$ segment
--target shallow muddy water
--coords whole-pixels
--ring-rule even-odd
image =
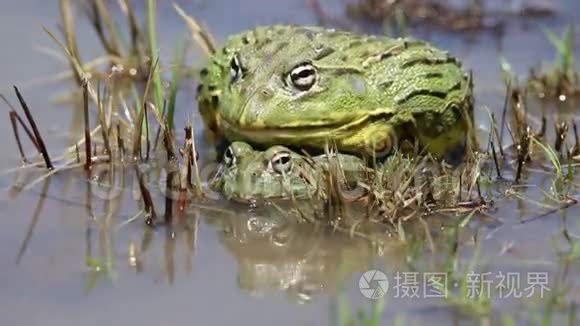
[[[426,298],[422,284],[425,273],[443,272],[445,252],[431,253],[427,245],[403,250],[400,243],[383,235],[384,244],[377,247],[369,239],[284,222],[284,216],[271,207],[259,210],[229,203],[203,204],[188,208],[184,224],[172,234],[162,227],[152,230],[141,219],[125,224],[137,211],[137,201],[131,199],[137,182],[130,176],[117,208],[95,203],[92,217],[88,212],[82,171],[72,171],[47,179],[26,192],[15,194],[12,190],[15,173],[3,173],[0,179],[0,325],[128,325],[337,325],[346,308],[354,317],[359,309],[370,309],[377,301],[364,298],[359,289],[359,279],[366,270],[377,268],[386,274],[391,284],[385,296],[382,324],[499,324],[506,313],[522,323],[545,316],[550,293],[567,288],[566,303],[580,301],[580,263],[560,257],[559,251],[570,251],[566,236],[578,241],[580,208],[554,209],[540,205],[544,198],[541,191],[550,188],[552,179],[547,173],[531,173],[525,183],[530,188],[522,194],[538,202],[496,196],[495,208],[460,231],[458,247],[461,264],[467,264],[477,254],[476,273],[489,272],[497,287],[497,276],[510,272],[521,276],[521,299],[493,294],[491,319],[461,313],[441,298]],[[46,54],[45,48],[57,49],[41,27],[57,30],[59,18],[58,1],[26,0],[4,2],[0,15],[0,91],[16,103],[10,85],[19,84],[40,126],[51,153],[60,153],[78,129],[68,104],[55,103],[55,99],[70,91],[72,83],[49,81],[69,68],[66,63]],[[555,52],[542,31],[543,26],[560,33],[568,23],[580,23],[580,1],[544,1],[557,10],[557,16],[538,19],[512,18],[500,40],[490,32],[459,34],[423,27],[412,30],[415,36],[428,39],[460,58],[475,78],[477,108],[476,123],[483,138],[489,125],[486,107],[500,115],[505,91],[500,79],[499,56],[504,55],[523,78],[530,67],[553,60]],[[279,23],[317,24],[317,17],[303,0],[267,0],[177,1],[184,10],[204,23],[220,43],[228,35],[256,25]],[[170,59],[176,41],[187,31],[168,1],[159,1],[158,15],[161,56]],[[0,125],[1,172],[18,166],[19,158],[8,118]],[[78,33],[84,58],[93,58],[101,51],[87,20],[79,19]],[[178,122],[197,114],[192,83],[179,94]],[[526,277],[546,276],[544,298],[527,299]],[[446,241],[449,221],[443,217],[428,219],[435,243]],[[343,18],[345,1],[320,1],[330,16]],[[552,312],[554,325],[568,322],[570,309]],[[541,121],[539,106],[531,105],[531,121]],[[193,51],[192,65],[199,66],[204,60],[200,52]],[[408,227],[419,239],[425,236],[421,225]],[[355,27],[380,32],[380,28],[348,22]],[[145,9],[138,1],[137,14],[143,16]],[[417,298],[403,292],[418,289]],[[504,176],[514,175],[513,169],[505,169]],[[154,198],[161,204],[161,194]],[[409,256],[419,257],[410,263]],[[413,286],[413,275],[419,277]],[[347,300],[348,308],[340,306]]]

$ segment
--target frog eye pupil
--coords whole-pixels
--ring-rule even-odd
[[[230,148],[232,147],[228,147],[224,153],[224,161],[227,167],[228,166],[234,166],[236,163],[236,159],[232,149]]]
[[[286,152],[276,154],[271,161],[271,165],[274,171],[280,174],[287,172],[290,170],[292,165],[290,153]]]
[[[283,156],[278,159],[279,164],[285,165],[289,163],[290,161],[290,157],[288,156]]]
[[[231,81],[234,82],[240,79],[241,78],[243,73],[242,68],[240,64],[239,59],[237,55],[234,55],[231,60],[230,63],[230,71]]]
[[[306,63],[297,66],[291,71],[289,76],[292,83],[296,88],[302,91],[306,91],[313,87],[316,81],[316,70],[314,66],[310,63]]]

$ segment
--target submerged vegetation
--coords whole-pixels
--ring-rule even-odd
[[[452,167],[427,155],[409,157],[397,152],[387,159],[382,167],[372,166],[357,185],[365,191],[354,198],[341,187],[342,166],[330,154],[323,177],[326,191],[318,192],[315,200],[302,202],[297,200],[281,203],[274,201],[266,205],[269,215],[284,216],[284,223],[260,220],[254,215],[242,219],[239,205],[226,204],[206,186],[215,164],[204,162],[204,154],[197,151],[193,120],[181,126],[175,119],[178,92],[183,83],[194,83],[196,69],[185,64],[188,51],[193,44],[207,55],[216,50],[214,39],[194,18],[175,5],[175,10],[189,30],[189,38],[175,47],[171,64],[165,64],[159,55],[156,20],[156,0],[147,0],[146,19],[141,21],[128,0],[118,2],[126,25],[115,22],[110,3],[99,0],[86,1],[84,9],[103,49],[102,58],[84,62],[77,41],[73,2],[60,0],[62,35],[57,36],[49,28],[44,29],[67,57],[75,87],[72,97],[78,100],[84,128],[82,135],[59,156],[49,152],[25,98],[18,88],[13,87],[25,119],[7,97],[1,96],[10,107],[9,116],[22,165],[17,171],[35,176],[31,181],[25,177],[13,189],[17,193],[29,190],[39,183],[48,188],[52,176],[76,170],[86,183],[86,206],[92,224],[98,231],[102,258],[92,251],[92,234],[87,232],[86,264],[92,272],[88,290],[102,277],[114,277],[114,260],[109,239],[113,216],[126,199],[123,195],[128,186],[127,175],[133,176],[138,194],[138,210],[116,228],[141,220],[151,226],[165,224],[168,230],[166,270],[171,283],[174,272],[175,229],[183,229],[190,252],[195,246],[199,209],[224,215],[208,223],[215,225],[229,251],[240,256],[240,266],[250,269],[246,278],[239,278],[247,290],[258,287],[257,280],[267,281],[264,275],[252,275],[251,266],[261,264],[256,257],[237,252],[254,236],[258,244],[275,252],[292,242],[294,233],[317,238],[332,232],[371,243],[375,254],[394,241],[400,246],[401,268],[412,271],[443,271],[449,275],[447,306],[490,323],[495,314],[493,302],[485,298],[467,298],[469,273],[492,264],[476,252],[466,259],[465,238],[470,225],[495,225],[504,223],[493,215],[496,201],[507,199],[525,200],[542,209],[539,214],[520,220],[522,224],[540,219],[578,204],[576,167],[580,158],[577,123],[573,120],[555,123],[553,139],[545,117],[539,127],[530,120],[527,105],[527,90],[522,90],[509,72],[504,106],[501,119],[490,113],[488,139],[478,148],[472,148],[460,167]],[[433,1],[362,1],[350,10],[358,15],[374,14],[379,20],[388,15],[417,19],[456,30],[488,28],[485,22],[488,14],[474,4],[467,13],[437,6]],[[577,75],[574,64],[573,28],[561,39],[548,32],[561,57],[553,72],[543,75],[532,73],[527,86],[541,97],[573,97],[577,92]],[[380,325],[386,302],[375,301],[370,313],[361,312],[354,318],[345,299],[339,296],[340,325]],[[526,197],[524,189],[532,186],[527,181],[534,172],[548,175],[550,187],[541,190],[544,198],[540,201]],[[152,228],[146,228],[141,247],[131,241],[128,252],[130,266],[140,269],[141,257],[151,240]],[[554,292],[546,321],[555,308],[570,308],[570,320],[574,319],[575,304],[563,299],[566,295]],[[578,237],[567,235],[569,250],[562,249],[562,261],[569,263],[579,258]],[[308,253],[295,256],[295,266],[323,265],[326,272],[334,270],[335,262],[320,263]],[[35,160],[25,153],[22,134],[28,139],[38,153]],[[468,235],[471,250],[480,250],[477,231]],[[343,249],[344,261],[369,258]],[[100,217],[93,201],[102,200],[107,207],[105,217]],[[285,284],[303,302],[312,295]],[[33,229],[43,204],[40,200],[31,225]],[[420,15],[423,11],[434,13],[445,11],[448,15]],[[505,316],[504,324],[513,324],[515,317]],[[27,248],[28,236],[19,253],[20,258]],[[445,221],[432,227],[429,218]],[[344,274],[358,270],[346,265]],[[405,318],[398,316],[395,323],[404,324]],[[527,14],[543,13],[530,9]],[[288,228],[287,221],[297,222]],[[273,272],[272,278],[283,277]],[[504,255],[511,248],[506,244]]]

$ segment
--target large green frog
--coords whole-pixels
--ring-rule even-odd
[[[319,191],[321,195],[326,192],[325,178],[330,166],[335,163],[336,169],[342,188],[346,193],[355,194],[359,192],[356,187],[357,181],[366,170],[362,160],[355,156],[344,154],[325,154],[312,157],[298,154],[285,147],[277,145],[263,151],[254,150],[249,144],[241,142],[234,142],[225,151],[223,161],[211,182],[211,187],[223,193],[227,198],[245,202],[251,202],[262,199],[287,199],[291,198],[302,199],[309,198]]]
[[[243,141],[263,146],[282,145],[296,147],[322,149],[331,141],[343,152],[381,156],[389,153],[396,146],[404,148],[403,144],[419,145],[439,157],[464,146],[472,121],[473,104],[471,79],[462,69],[459,61],[448,53],[423,42],[411,39],[395,39],[378,36],[367,36],[320,28],[276,25],[260,27],[229,37],[222,48],[212,56],[206,68],[202,69],[197,99],[202,117],[209,128],[230,142]]]

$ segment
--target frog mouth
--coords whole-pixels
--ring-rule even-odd
[[[315,139],[344,134],[353,134],[359,132],[365,125],[377,120],[392,118],[393,114],[383,113],[372,115],[366,115],[357,119],[324,124],[314,124],[299,126],[289,126],[273,127],[253,126],[243,127],[224,118],[220,119],[222,124],[225,129],[229,129],[242,136],[255,140],[267,142],[277,139],[299,139],[302,141],[306,139]]]

